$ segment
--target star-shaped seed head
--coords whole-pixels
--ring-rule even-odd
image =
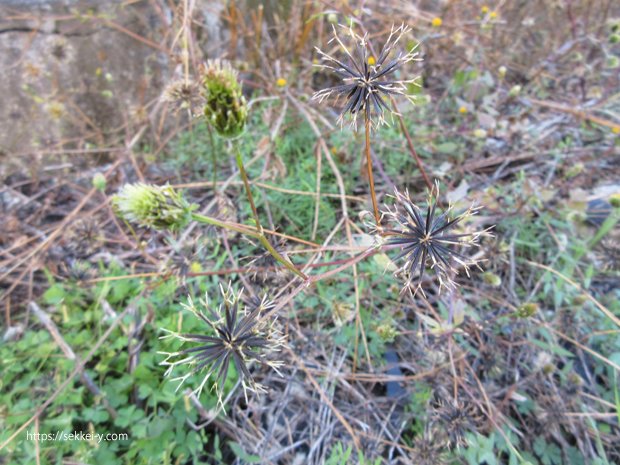
[[[460,229],[466,219],[476,214],[480,208],[472,206],[459,215],[454,215],[452,205],[440,212],[437,204],[438,194],[438,186],[429,193],[427,204],[424,210],[414,203],[407,192],[394,191],[395,205],[383,212],[393,226],[383,231],[388,237],[383,248],[399,250],[395,260],[405,259],[397,273],[405,277],[405,289],[413,289],[414,294],[422,288],[422,277],[429,267],[439,281],[439,290],[443,287],[452,288],[456,286],[453,277],[458,274],[458,269],[463,268],[469,277],[469,267],[478,265],[478,260],[465,254],[464,249],[478,246],[480,236],[488,233],[488,229],[481,232],[470,232]]]
[[[392,53],[401,38],[411,30],[408,26],[393,27],[389,36],[376,59],[371,53],[367,35],[361,36],[355,33],[351,27],[338,26],[346,31],[356,46],[352,53],[339,36],[336,27],[332,25],[333,37],[328,43],[335,42],[346,57],[339,59],[316,48],[323,62],[317,66],[331,71],[341,78],[342,84],[317,91],[312,98],[321,101],[335,96],[336,100],[344,98],[345,104],[337,121],[342,125],[346,114],[350,115],[352,126],[356,128],[357,116],[361,114],[376,126],[386,123],[384,113],[395,113],[390,99],[394,95],[401,95],[413,102],[415,96],[408,94],[408,85],[417,83],[418,77],[407,79],[399,79],[395,77],[396,72],[407,63],[421,60],[414,48],[406,53],[400,52],[394,57]]]
[[[254,381],[249,369],[249,364],[256,363],[266,365],[277,370],[282,363],[270,360],[269,355],[278,350],[284,343],[283,335],[275,328],[275,320],[264,318],[265,314],[274,308],[274,304],[266,298],[252,302],[248,306],[240,300],[242,292],[235,293],[229,283],[228,289],[221,286],[221,303],[215,310],[206,297],[199,304],[207,313],[203,313],[190,298],[184,308],[205,323],[207,331],[203,334],[195,334],[179,333],[165,330],[168,334],[160,339],[175,338],[183,342],[192,342],[198,345],[175,352],[160,352],[168,357],[160,364],[169,367],[164,375],[169,376],[176,366],[186,365],[189,369],[186,374],[172,379],[179,382],[177,389],[191,376],[204,371],[203,379],[193,393],[199,395],[209,379],[214,382],[213,387],[217,394],[219,403],[223,407],[222,395],[224,384],[227,378],[230,364],[234,364],[247,398],[247,391],[263,392],[264,388]]]

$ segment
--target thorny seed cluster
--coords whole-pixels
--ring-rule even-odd
[[[160,339],[175,338],[183,342],[194,342],[200,345],[174,352],[159,352],[167,356],[161,364],[168,367],[165,375],[169,376],[175,367],[185,365],[189,368],[188,372],[171,380],[180,382],[177,389],[191,376],[202,371],[205,373],[201,382],[193,392],[199,395],[210,378],[223,408],[222,389],[228,375],[230,363],[234,364],[247,397],[247,391],[259,392],[264,390],[262,386],[254,381],[248,367],[252,363],[263,364],[277,370],[281,363],[270,359],[269,355],[279,350],[284,341],[281,333],[276,327],[276,320],[261,318],[273,308],[274,304],[265,297],[259,301],[246,305],[241,301],[242,291],[235,293],[230,284],[227,288],[220,286],[221,302],[214,310],[207,297],[199,303],[206,313],[199,309],[191,299],[183,307],[205,323],[209,334],[197,334],[181,333],[165,330],[168,334]]]
[[[339,121],[342,126],[345,115],[350,114],[352,121],[352,125],[356,128],[357,116],[362,113],[366,120],[373,122],[377,125],[385,124],[385,112],[393,112],[390,100],[392,95],[401,95],[413,101],[414,97],[407,93],[409,84],[415,84],[418,78],[406,79],[396,79],[392,76],[405,64],[414,61],[420,61],[414,49],[406,53],[400,53],[394,58],[389,59],[395,47],[402,37],[411,30],[408,26],[402,25],[396,28],[394,26],[377,59],[372,55],[366,33],[362,36],[355,33],[352,28],[340,27],[347,30],[350,37],[355,43],[355,49],[352,54],[339,36],[336,27],[333,25],[333,36],[330,43],[335,41],[346,56],[346,60],[340,60],[331,55],[316,48],[324,63],[316,66],[333,71],[336,75],[342,79],[343,84],[319,90],[312,96],[321,102],[328,97],[345,98],[345,105],[339,117]]]
[[[396,272],[405,277],[405,288],[413,288],[414,295],[419,289],[424,293],[421,282],[428,265],[439,281],[440,287],[455,288],[453,276],[458,274],[458,269],[454,264],[460,265],[469,277],[469,268],[477,265],[477,261],[456,249],[478,246],[478,238],[489,231],[475,232],[456,231],[464,221],[477,213],[480,208],[472,206],[459,215],[452,215],[452,206],[448,206],[442,213],[438,213],[438,186],[429,193],[425,212],[411,200],[408,192],[394,191],[395,204],[392,208],[388,207],[384,214],[394,227],[383,230],[388,237],[383,248],[400,250],[394,260],[405,259],[404,265]]]

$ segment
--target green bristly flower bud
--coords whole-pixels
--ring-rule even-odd
[[[105,190],[107,183],[105,176],[101,173],[97,173],[93,176],[92,183],[93,187],[102,192],[105,191]]]
[[[180,193],[170,186],[158,186],[139,183],[134,184],[126,184],[112,199],[113,206],[120,217],[129,222],[134,222],[141,226],[161,230],[180,230],[191,220],[191,211],[195,208],[187,202]]]
[[[539,309],[537,304],[535,303],[530,302],[524,304],[519,307],[515,313],[515,315],[519,318],[528,318],[534,315],[538,312]]]
[[[389,322],[385,322],[377,326],[376,331],[382,341],[390,343],[394,341],[398,333],[397,329],[391,324]]]
[[[210,60],[204,68],[203,85],[204,96],[206,101],[204,109],[204,113],[207,120],[222,137],[232,138],[237,136],[243,131],[247,118],[247,105],[237,78],[237,73],[231,66],[229,62],[217,60]]]
[[[497,275],[491,272],[484,272],[482,276],[485,283],[489,285],[494,287],[498,287],[501,286],[502,281],[500,276]]]

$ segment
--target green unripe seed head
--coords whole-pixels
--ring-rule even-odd
[[[193,208],[183,197],[180,193],[170,186],[158,186],[141,183],[127,184],[112,198],[112,203],[117,214],[126,221],[135,223],[143,227],[161,230],[180,230],[190,221]]]
[[[216,131],[220,135],[227,138],[237,137],[243,131],[247,118],[247,107],[238,78],[237,72],[231,66],[229,62],[217,60],[209,60],[205,67],[202,81],[203,87],[203,95],[205,99],[204,114],[208,122]]]
[[[102,192],[105,190],[107,183],[105,176],[101,173],[97,173],[93,176],[92,183],[93,187],[98,190]]]

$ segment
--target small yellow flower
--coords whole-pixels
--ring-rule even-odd
[[[496,19],[498,15],[497,12],[493,11],[489,14],[489,18],[492,19]]]
[[[481,9],[482,14],[487,14],[489,11],[489,7],[485,5]]]
[[[376,60],[373,56],[369,56],[368,59],[368,65],[373,66],[376,64]]]
[[[282,78],[278,78],[276,82],[276,84],[278,87],[282,87],[286,86],[287,82],[286,79]]]
[[[433,27],[439,27],[441,26],[443,21],[442,20],[440,17],[436,17],[432,19],[431,23]]]
[[[620,134],[620,126],[616,126],[612,128],[612,132],[615,134]]]
[[[467,113],[467,108],[465,106],[461,106],[458,111],[459,111],[459,113],[463,114]]]

